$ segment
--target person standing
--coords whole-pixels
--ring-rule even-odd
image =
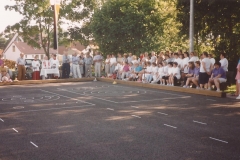
[[[211,62],[209,58],[208,59],[208,54],[207,52],[203,52],[202,57],[203,55],[203,58],[201,62],[199,77],[200,90],[201,89],[207,88],[207,86],[211,73]]]
[[[19,80],[25,80],[26,69],[25,68],[25,63],[24,54],[22,53],[20,53],[20,57],[17,59],[16,64],[17,64],[18,76],[17,75],[18,79]]]
[[[2,59],[2,55],[0,55],[0,67],[4,67],[4,61]]]
[[[106,78],[110,72],[110,57],[111,59],[110,55],[107,55],[105,62],[105,70]]]
[[[83,56],[79,56],[79,65],[80,71],[82,78],[84,75],[84,57]]]
[[[58,79],[59,75],[59,62],[56,56],[57,55],[53,55],[53,58],[50,63],[52,69],[54,69],[58,70],[58,74],[54,74],[54,78]]]
[[[115,70],[115,66],[117,63],[116,59],[114,55],[115,54],[112,54],[110,60],[110,74],[113,74]]]
[[[221,61],[220,59],[221,67],[226,71],[224,72],[228,72],[228,60],[224,57],[226,57],[226,54],[225,53],[221,53],[220,56]]]
[[[40,65],[37,54],[34,58],[34,60],[32,62],[32,70],[33,68],[32,79],[35,80],[39,80],[40,78]]]
[[[86,54],[86,58],[84,59],[85,67],[85,77],[92,77],[92,68],[91,67],[93,63],[93,61],[92,57],[91,57],[89,52],[87,53]]]
[[[76,53],[76,51],[72,56],[72,61],[73,75],[74,78],[82,78],[82,77],[79,66],[80,62],[80,60]]]
[[[95,77],[101,77],[101,71],[102,57],[99,52],[96,52],[96,54],[93,59],[95,70]]]
[[[70,56],[69,58],[67,51],[63,56],[62,72],[62,78],[69,78],[70,70]]]

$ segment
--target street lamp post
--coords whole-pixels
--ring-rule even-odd
[[[194,50],[194,0],[190,0],[190,23],[189,38],[190,42],[189,46],[190,44],[189,48],[189,52],[193,52]]]

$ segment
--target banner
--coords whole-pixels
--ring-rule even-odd
[[[58,47],[58,21],[60,8],[61,0],[50,0],[50,4],[53,6],[54,14],[54,49],[56,49],[57,51]]]

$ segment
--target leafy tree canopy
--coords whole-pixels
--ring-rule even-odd
[[[161,9],[162,1],[151,0],[145,1],[147,0],[108,0],[103,4],[101,8],[96,10],[94,13],[90,23],[90,30],[92,31],[94,39],[99,46],[100,50],[105,53],[122,53],[126,52],[139,53],[147,51],[155,50],[159,48],[159,42],[160,38],[163,33],[163,23],[169,15],[165,15],[161,14]]]

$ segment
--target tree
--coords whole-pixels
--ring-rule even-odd
[[[5,34],[17,32],[23,38],[25,42],[34,47],[39,48],[43,48],[47,56],[49,57],[49,50],[52,44],[53,36],[53,16],[54,14],[49,0],[14,0],[16,4],[12,6],[4,6],[8,10],[14,10],[23,16],[23,19],[19,21],[19,22],[12,26],[8,26],[5,30]],[[90,3],[94,0],[62,0],[59,18],[59,30],[60,44],[62,43],[66,44],[69,40],[69,44],[72,41],[71,38],[67,32],[65,32],[60,28],[62,24],[66,24],[69,22],[66,20],[76,21],[80,21],[85,18],[90,16],[93,7],[91,6],[94,4]]]
[[[4,50],[6,46],[7,40],[5,38],[1,37],[0,38],[0,50]]]
[[[195,21],[194,25],[195,31],[195,41],[198,47],[206,46],[214,48],[212,51],[216,50],[215,51],[215,55],[218,56],[220,52],[227,52],[229,60],[237,60],[240,49],[239,45],[240,41],[240,31],[239,33],[240,25],[240,1],[234,0],[230,1],[220,0],[194,0],[195,15],[194,16]],[[189,24],[189,5],[190,7],[189,1],[182,0],[178,0],[177,9],[178,7],[178,20],[184,25],[181,29],[181,35],[186,35],[188,38]]]
[[[100,50],[105,53],[117,53],[132,52],[135,54],[147,51],[155,50],[159,48],[159,42],[160,38],[163,33],[163,23],[166,17],[165,17],[160,14],[161,6],[161,1],[149,0],[148,1],[144,0],[108,0],[98,9],[96,9],[90,22],[90,30],[92,31],[94,39],[99,46]]]

